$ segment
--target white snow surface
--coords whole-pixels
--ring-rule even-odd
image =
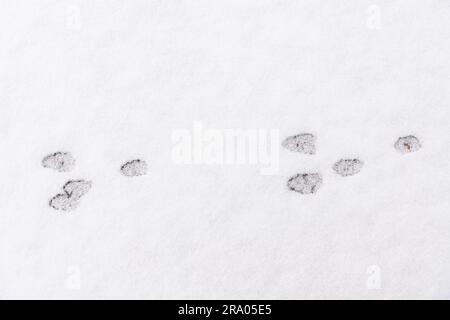
[[[450,129],[450,2],[445,0],[346,1],[324,0],[121,0],[0,0],[0,298],[53,299],[359,299],[450,298]],[[173,131],[180,128],[190,129],[197,120],[207,129],[262,128],[279,130],[281,139],[308,131],[317,137],[315,155],[295,153],[279,147],[279,173],[264,176],[255,165],[177,165],[171,159]],[[75,211],[62,212],[50,209],[48,202],[68,180],[92,180],[92,188]],[[314,195],[301,195],[286,188],[288,178],[302,172],[320,172],[324,182]],[[73,153],[77,163],[73,172],[60,173],[41,167],[42,157],[57,151]],[[360,173],[344,178],[333,172],[332,165],[341,158],[360,158],[365,164]],[[121,175],[120,166],[131,159],[144,159],[148,164],[148,175],[130,178]],[[412,134],[423,144],[419,151],[403,155],[394,149],[396,139]]]

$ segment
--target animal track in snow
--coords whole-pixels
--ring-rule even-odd
[[[58,194],[50,200],[49,205],[56,210],[69,211],[76,209],[82,196],[83,196],[91,189],[92,185],[91,181],[81,180],[71,180],[66,183],[63,187],[64,193]]]
[[[75,166],[76,161],[72,154],[68,152],[55,152],[57,153],[50,154],[43,158],[42,163],[42,167],[53,169],[59,172],[69,172],[73,170]]]
[[[395,149],[399,151],[400,153],[404,154],[418,151],[422,146],[418,138],[412,135],[408,135],[410,136],[399,137],[397,141],[396,141],[394,145]]]
[[[322,183],[322,176],[318,173],[304,173],[302,174],[298,174],[292,177],[288,180],[287,185],[289,189],[302,194],[315,194],[320,187]]]
[[[137,160],[133,160],[128,162],[123,165],[122,164],[121,170],[122,174],[128,177],[132,177],[146,175],[148,166],[146,162],[142,160],[138,159]]]
[[[88,193],[92,186],[92,182],[91,181],[81,180],[73,180],[68,182],[64,185],[63,189],[72,199],[77,200],[81,198],[83,196]]]
[[[51,207],[56,210],[69,211],[76,209],[79,203],[77,200],[75,200],[71,199],[69,195],[65,193],[63,194],[58,194],[51,199],[49,203],[50,207]]]
[[[84,180],[74,180],[66,183],[63,188],[64,193],[58,194],[49,201],[50,206],[58,210],[69,211],[77,208],[80,198],[86,194],[92,187],[92,182]],[[315,194],[322,184],[322,177],[320,173],[301,173],[289,178],[287,185],[289,189],[302,194]],[[287,137],[282,141],[282,146],[291,151],[298,152],[311,155],[315,154],[315,145],[316,137],[310,133],[303,133],[296,135]],[[42,161],[43,167],[52,169],[62,172],[72,171],[75,165],[75,160],[71,153],[67,152],[56,152],[45,157]],[[356,159],[342,159],[336,162],[332,167],[335,172],[343,177],[358,174],[364,165],[364,161]],[[124,176],[131,177],[141,176],[147,174],[148,164],[143,160],[137,159],[124,163],[120,169]],[[418,138],[410,134],[409,136],[399,137],[393,146],[402,154],[418,151],[422,146]]]
[[[316,139],[314,135],[309,133],[304,133],[296,135],[287,137],[282,143],[282,146],[291,151],[298,152],[311,155],[315,154],[315,141]]]
[[[357,159],[341,159],[333,165],[333,170],[337,173],[342,176],[349,176],[359,173],[362,168],[364,164],[361,160]]]

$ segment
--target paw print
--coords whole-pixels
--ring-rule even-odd
[[[50,207],[56,210],[67,211],[71,211],[75,209],[79,206],[81,197],[88,193],[92,186],[92,182],[87,180],[69,180],[63,187],[63,192],[56,195],[50,199],[49,204]],[[76,161],[72,154],[68,152],[57,152],[45,156],[42,161],[42,166],[45,168],[51,169],[61,173],[70,172],[74,170]]]
[[[129,177],[133,177],[146,175],[148,166],[146,162],[145,161],[140,159],[138,159],[127,162],[121,166],[121,171],[124,176]]]

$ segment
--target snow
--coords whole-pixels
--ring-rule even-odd
[[[450,89],[450,2],[443,0],[360,1],[244,0],[215,1],[203,0],[121,0],[1,0],[0,7],[0,148],[2,154],[0,182],[0,298],[81,299],[123,298],[156,299],[357,299],[450,298],[450,184],[449,117]],[[279,169],[276,174],[264,175],[257,164],[176,164],[171,157],[173,149],[172,133],[180,129],[192,130],[194,122],[221,133],[231,128],[279,130]],[[74,211],[62,212],[50,209],[48,202],[69,180],[90,180],[93,186]],[[316,194],[302,195],[286,188],[289,177],[306,172],[320,172],[323,182]],[[281,147],[282,139],[307,131],[317,137],[314,156],[292,152]],[[73,172],[59,172],[41,167],[44,156],[61,151],[72,153],[77,163]],[[359,174],[343,178],[332,170],[334,162],[355,157],[365,163]],[[148,165],[147,174],[130,179],[121,175],[120,166],[130,159],[144,159]],[[401,154],[393,147],[398,137],[415,135],[423,146],[416,152]]]

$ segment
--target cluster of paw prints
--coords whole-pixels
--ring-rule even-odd
[[[300,173],[293,176],[288,180],[287,185],[289,189],[302,194],[315,194],[322,184],[322,174],[315,172],[317,173]],[[282,142],[282,146],[291,151],[311,155],[315,154],[315,135],[308,133],[304,133],[288,137]],[[335,172],[343,177],[355,175],[360,172],[364,164],[363,160],[357,159],[339,159],[332,167]],[[421,142],[414,136],[410,135],[398,138],[394,145],[395,149],[401,153],[404,154],[417,151],[421,148]]]
[[[49,206],[55,210],[70,211],[77,208],[83,196],[89,192],[92,186],[92,182],[88,180],[69,180],[64,185],[61,192],[50,199]],[[315,194],[322,184],[322,175],[319,173],[299,173],[289,179],[286,185],[289,189],[302,194]],[[309,133],[305,133],[288,137],[282,142],[282,146],[291,151],[311,155],[315,154],[316,149],[315,144],[316,139],[314,135]],[[71,172],[75,167],[76,161],[72,154],[68,152],[57,152],[43,157],[42,166],[60,172]],[[332,167],[335,172],[343,177],[355,175],[362,169],[364,162],[359,159],[339,159]],[[127,177],[133,177],[146,175],[148,166],[146,162],[139,159],[125,162],[120,168],[121,173]],[[418,151],[421,147],[421,142],[414,136],[411,135],[398,138],[394,145],[395,149],[403,154]]]
[[[56,195],[50,199],[49,204],[50,207],[56,210],[69,211],[76,209],[81,201],[81,198],[89,192],[92,186],[92,182],[88,180],[68,180],[62,188],[62,192]],[[75,167],[76,161],[72,154],[68,152],[57,152],[43,157],[42,164],[43,167],[55,170],[59,172],[71,172]],[[142,160],[138,159],[127,162],[121,166],[120,170],[123,175],[127,177],[133,177],[145,175],[147,172],[147,163]]]

